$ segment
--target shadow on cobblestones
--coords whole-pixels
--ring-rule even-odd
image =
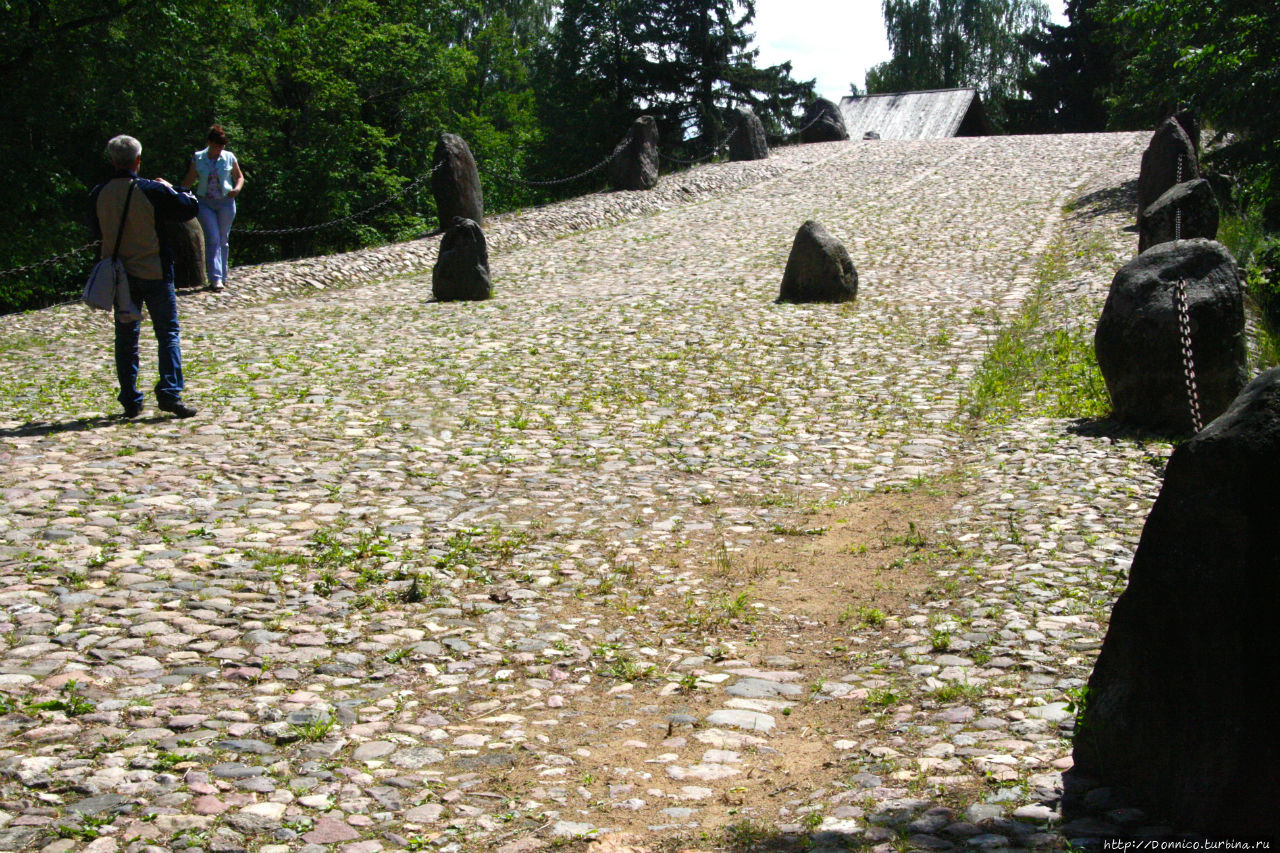
[[[1105,438],[1115,441],[1134,442],[1140,444],[1148,442],[1169,442],[1185,437],[1169,434],[1165,434],[1135,427],[1110,418],[1094,419],[1074,419],[1067,425],[1066,432],[1072,435],[1093,438]]]
[[[0,429],[0,438],[43,436],[69,432],[90,430],[121,423],[121,417],[101,416],[94,416],[56,423],[51,422],[35,421],[11,428]],[[147,423],[163,419],[155,417],[153,418],[139,418],[138,422]]]
[[[1105,188],[1080,196],[1068,205],[1074,219],[1081,220],[1090,220],[1121,213],[1130,212],[1136,210],[1136,196],[1137,182],[1135,178],[1115,186]]]

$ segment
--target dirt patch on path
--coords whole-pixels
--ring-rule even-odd
[[[838,792],[851,814],[873,806],[867,786],[893,784],[893,772],[916,751],[907,741],[888,753],[870,748],[891,729],[945,704],[929,694],[914,695],[879,665],[900,620],[918,612],[923,600],[957,593],[934,569],[957,559],[958,547],[937,532],[967,488],[947,478],[908,490],[879,492],[781,515],[761,542],[739,552],[705,541],[671,556],[704,581],[678,603],[629,609],[643,598],[644,578],[619,576],[607,593],[639,648],[602,645],[581,652],[594,700],[555,728],[561,760],[529,755],[506,773],[509,793],[568,805],[576,817],[610,830],[649,833],[659,826],[668,845],[683,837],[683,807],[697,804],[702,826],[728,828],[761,820],[771,824],[787,802],[801,822],[807,813],[816,826],[827,814],[805,810],[815,796]],[[710,724],[711,713],[727,707],[761,714],[772,728],[756,731]],[[746,683],[764,688],[761,694],[724,689]],[[599,605],[580,598],[585,613],[599,614]]]
[[[937,585],[929,567],[938,559],[955,553],[952,544],[939,539],[935,531],[964,490],[958,484],[946,483],[916,490],[874,493],[848,504],[798,515],[793,524],[774,524],[774,538],[737,557],[724,573],[728,579],[751,583],[756,600],[831,628],[863,622],[874,625],[891,615],[902,614]]]

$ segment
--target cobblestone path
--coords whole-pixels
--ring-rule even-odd
[[[1125,185],[1136,177],[1145,135],[1115,134],[798,145],[761,164],[718,164],[665,178],[655,194],[600,194],[491,221],[495,299],[483,304],[428,304],[434,239],[290,265],[235,271],[228,294],[182,296],[188,395],[198,418],[116,421],[108,323],[77,306],[4,319],[0,369],[0,850],[529,851],[625,829],[645,849],[679,843],[699,849],[804,838],[820,849],[883,845],[937,850],[1061,844],[1055,801],[1070,754],[1070,692],[1086,679],[1169,449],[1073,428],[1069,420],[971,421],[961,403],[993,340],[1042,282],[1051,326],[1091,326],[1114,269],[1135,250]],[[773,304],[792,236],[811,217],[847,244],[861,277],[858,301],[841,307]],[[143,333],[143,383],[154,374],[152,341]],[[1066,263],[1059,276],[1041,275],[1048,255]]]

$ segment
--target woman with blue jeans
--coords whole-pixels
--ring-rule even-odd
[[[226,149],[228,138],[220,124],[210,127],[206,138],[209,146],[195,153],[183,184],[194,187],[199,203],[199,219],[205,238],[206,265],[211,289],[218,292],[224,289],[228,270],[229,246],[229,233],[236,214],[236,197],[244,186],[244,175],[234,154]]]

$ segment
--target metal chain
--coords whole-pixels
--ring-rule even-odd
[[[552,186],[566,183],[580,179],[600,170],[613,161],[616,155],[616,150],[599,163],[583,171],[567,177],[548,180],[529,180],[499,173],[483,168],[477,168],[480,173],[503,181],[530,186]]]
[[[50,258],[20,267],[7,270],[0,271],[0,278],[11,275],[15,275],[33,270],[43,266],[47,266],[72,257],[90,249],[102,245],[99,239],[80,247]]]
[[[327,222],[314,225],[275,229],[236,229],[239,235],[266,236],[304,233],[316,231],[346,223],[365,216],[384,207],[407,194],[445,165],[447,161],[442,161],[430,170],[412,181],[395,194],[369,207],[340,218]]]
[[[1175,289],[1175,298],[1179,320],[1182,357],[1191,417],[1194,432],[1199,433],[1202,428],[1202,423],[1192,348],[1189,313],[1184,280],[1179,279]]]
[[[730,141],[738,131],[739,127],[735,126],[725,138],[718,145],[714,147],[706,154],[694,159],[688,160],[677,158],[664,154],[659,150],[659,156],[668,161],[683,165],[695,165],[710,159],[723,149]]]
[[[824,111],[820,110],[818,112],[812,120],[802,128],[790,132],[781,137],[784,140],[800,135],[820,121],[824,115]]]
[[[1180,278],[1175,286],[1175,302],[1178,314],[1181,351],[1192,424],[1195,434],[1202,430],[1202,423],[1192,345],[1188,301],[1187,302],[1185,280]],[[1176,205],[1175,210],[1175,240],[1182,240],[1182,214],[1181,205]],[[1178,154],[1176,183],[1182,183],[1182,155]]]

